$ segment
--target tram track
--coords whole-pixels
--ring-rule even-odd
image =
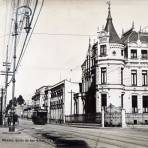
[[[142,144],[135,142],[137,143],[130,141],[117,139],[109,137],[108,136],[107,134],[100,135],[98,136],[97,134],[97,136],[93,134],[91,134],[87,132],[81,131],[82,132],[74,131],[70,131],[70,133],[69,132],[69,131],[64,129],[63,132],[67,131],[65,132],[67,132],[72,135],[79,136],[81,138],[93,140],[95,142],[101,142],[109,144],[115,146],[123,148],[133,147],[134,148],[147,148],[148,146],[148,144]],[[138,140],[137,138],[136,140]]]
[[[56,136],[57,134],[63,138],[69,135],[73,137],[77,137],[79,139],[83,139],[88,142],[88,144],[92,147],[96,148],[100,146],[98,145],[101,143],[107,144],[109,146],[106,148],[114,147],[119,148],[144,148],[148,147],[148,143],[147,142],[148,140],[147,135],[143,136],[139,135],[135,135],[134,136],[135,132],[131,130],[129,132],[128,130],[123,132],[122,134],[122,130],[119,130],[121,134],[119,135],[120,134],[116,131],[117,130],[113,131],[114,135],[113,133],[112,135],[112,130],[107,131],[107,129],[97,129],[98,132],[94,131],[96,132],[92,133],[93,130],[76,128],[66,126],[54,125],[50,125],[52,124],[43,126],[31,127],[27,127],[27,124],[26,127],[22,126],[23,129],[24,127],[25,132],[32,134],[30,135],[36,138],[42,138],[44,139],[46,143],[48,143],[54,147],[55,147],[54,141],[43,136],[43,133],[50,134],[52,134],[52,137],[56,132]],[[49,129],[52,127],[52,130]]]
[[[100,136],[99,134],[99,136],[95,134],[94,136],[94,134],[90,134],[90,132],[86,131],[88,132],[85,132],[81,130],[81,132],[79,132],[75,130],[72,130],[71,128],[70,135],[71,133],[71,132],[77,136],[79,135],[81,137],[89,139],[96,141],[96,136],[99,140],[100,138],[103,142],[104,140],[105,139],[107,139],[113,142],[114,140],[114,145],[121,147],[127,147],[129,146],[124,146],[124,144],[126,145],[130,144],[132,148],[133,146],[131,145],[135,145],[134,147],[148,147],[147,140],[147,138],[141,137],[139,141],[139,137],[132,137],[131,135],[130,139],[128,135],[128,137],[124,135],[120,136],[118,134],[117,137],[113,138],[107,136],[109,135],[113,137],[114,136],[115,136],[117,135],[107,134],[102,132],[102,135],[104,136]],[[121,145],[117,145],[117,143],[118,143],[120,142],[123,144]],[[63,132],[67,131],[68,132],[70,131],[65,129],[64,130]],[[105,140],[105,141],[106,143],[107,141]],[[109,144],[111,144],[110,141]],[[143,143],[144,141],[145,143],[145,144]],[[100,135],[100,130],[99,133]],[[85,136],[81,136],[84,135],[85,135]],[[125,138],[127,139],[122,139]],[[87,138],[86,136],[87,135]],[[142,143],[144,144],[141,144]]]

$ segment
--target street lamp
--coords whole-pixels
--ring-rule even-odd
[[[16,47],[17,43],[18,27],[18,15],[22,15],[22,13],[25,17],[26,24],[24,29],[25,29],[27,34],[28,34],[31,28],[30,27],[31,23],[30,25],[30,16],[32,15],[32,11],[31,8],[25,5],[24,6],[18,7],[16,11],[15,19],[14,28],[14,38],[15,36],[14,43],[14,47],[13,62],[13,68],[12,83],[12,106],[11,110],[12,114],[12,119],[14,122],[14,107],[15,109],[14,104],[15,88],[15,83],[16,79],[15,81],[16,64]],[[15,132],[15,126],[13,121],[13,126],[12,124],[10,128],[9,126],[9,131],[13,132],[14,130]],[[25,11],[20,13],[19,14],[19,10],[20,10],[22,9]]]

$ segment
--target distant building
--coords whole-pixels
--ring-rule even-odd
[[[25,104],[21,105],[16,104],[18,105],[15,107],[15,113],[20,117],[24,116],[23,115],[24,105]]]
[[[43,86],[39,88],[38,88],[35,93],[33,97],[32,96],[32,101],[33,107],[35,110],[38,109],[46,109],[47,111],[48,108],[47,93],[45,93],[49,86]]]
[[[31,119],[32,117],[33,110],[33,106],[28,104],[27,104],[23,106],[23,115],[19,117],[28,118],[26,119]]]
[[[82,107],[81,109],[82,103],[80,98],[79,101],[79,107],[78,109],[78,105],[76,105],[76,102],[74,98],[74,94],[79,93],[79,83],[71,82],[67,80],[64,80],[52,86],[50,89],[51,96],[50,101],[50,121],[59,122],[65,122],[65,117],[66,115],[70,115],[78,113],[82,113]]]
[[[86,58],[82,66],[82,95],[84,102],[84,110],[85,114],[93,114],[102,112],[102,109],[107,112],[115,109],[112,108],[118,108],[119,113],[123,108],[126,112],[126,122],[130,124],[147,123],[148,121],[148,32],[143,32],[142,30],[136,31],[135,30],[133,25],[127,32],[123,33],[121,39],[118,35],[114,27],[111,15],[110,6],[109,6],[107,21],[105,26],[102,30],[97,32],[97,37],[95,42],[92,44],[90,40]],[[110,123],[112,120],[110,118]]]

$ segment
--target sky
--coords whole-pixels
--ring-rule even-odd
[[[101,30],[103,26],[105,26],[107,17],[108,7],[105,0],[45,0],[45,2],[40,15],[35,29],[25,54],[16,75],[16,96],[22,95],[25,100],[31,100],[31,98],[34,94],[36,89],[42,86],[52,85],[64,79],[67,79],[72,81],[81,82],[81,66],[86,56],[88,45],[89,37],[93,39],[91,41],[93,44],[94,39],[97,35],[97,29]],[[136,1],[138,0],[111,0],[111,14],[113,19],[113,23],[119,35],[121,35],[122,29],[125,31],[131,28],[133,20],[135,26],[135,30],[139,30],[140,26],[143,28],[148,25],[147,13],[148,7],[148,1],[146,0]],[[7,17],[9,9],[6,7],[6,0],[0,0],[0,18],[1,16],[0,26],[0,71],[5,69],[1,66],[4,61],[5,57],[6,47],[7,42],[6,37],[3,37],[5,33],[9,31],[9,23],[11,18],[11,14]],[[8,91],[8,100],[11,99],[11,93],[12,87],[10,84]],[[4,76],[0,76],[1,83],[0,87],[4,86]]]

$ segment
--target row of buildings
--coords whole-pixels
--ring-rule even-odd
[[[101,30],[97,32],[96,40],[92,43],[89,39],[88,51],[85,59],[82,65],[82,82],[78,83],[71,82],[64,80],[58,83],[53,86],[44,86],[38,89],[32,99],[34,107],[42,107],[48,110],[48,118],[53,121],[59,121],[88,122],[101,122],[102,111],[105,113],[104,118],[105,122],[110,124],[117,123],[121,124],[121,120],[123,120],[122,111],[125,110],[125,122],[129,124],[148,124],[148,32],[142,30],[136,31],[133,26],[127,31],[122,33],[122,37],[119,37],[114,27],[109,3],[107,21],[105,27]]]
[[[47,110],[48,114],[48,118],[50,121],[51,122],[65,122],[65,115],[83,114],[82,103],[82,102],[79,96],[80,93],[81,83],[72,82],[67,80],[64,80],[52,86],[42,86],[41,88],[37,89],[33,97],[32,96],[32,101],[33,109],[36,110],[40,109]]]

